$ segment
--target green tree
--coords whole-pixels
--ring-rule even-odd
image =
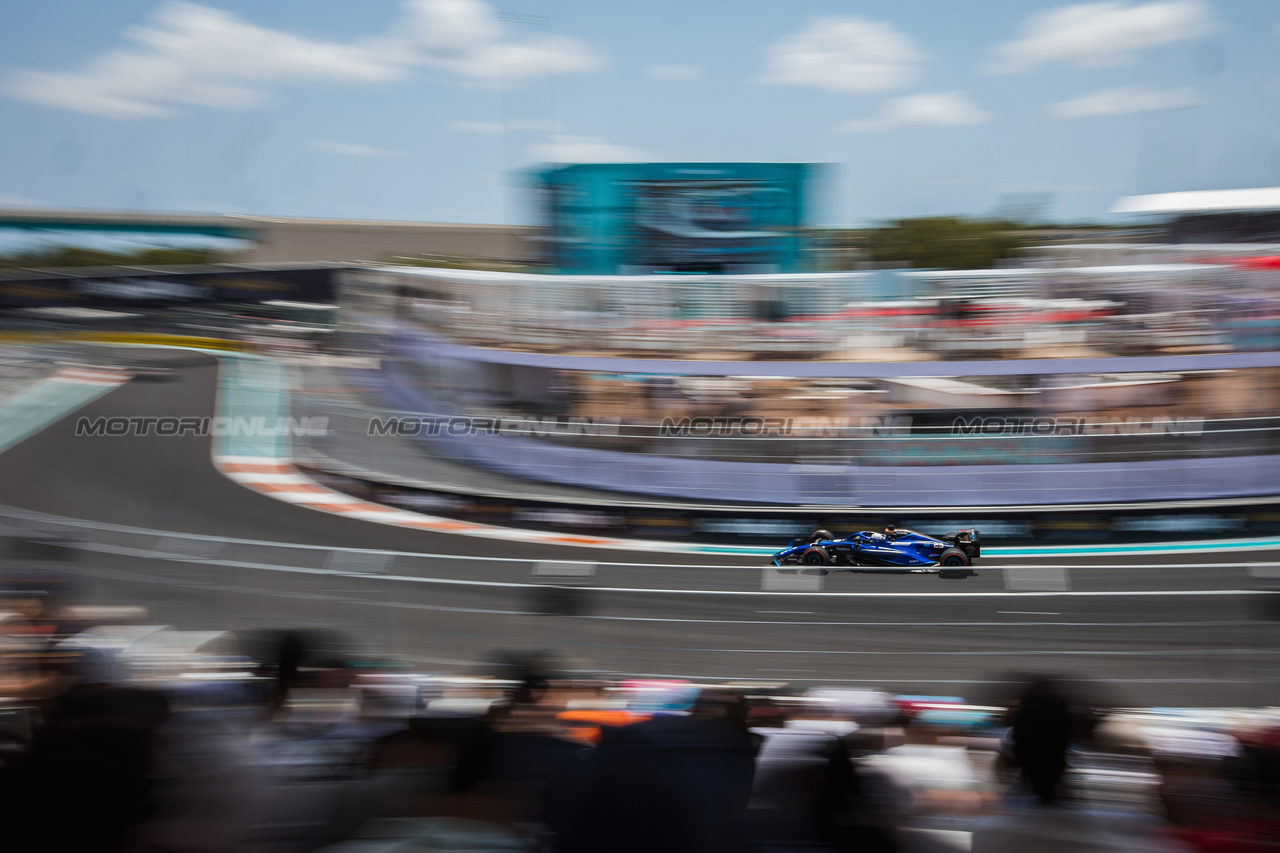
[[[996,266],[998,261],[1013,257],[1015,250],[1024,244],[1017,224],[1001,220],[970,219],[959,217],[924,217],[895,220],[868,232],[866,249],[872,261],[883,263],[902,263],[917,268],[944,269],[984,269]]]
[[[36,249],[0,257],[0,268],[26,268],[39,269],[46,268],[124,266],[165,266],[219,263],[225,261],[225,254],[217,250],[205,248],[165,247],[146,248],[123,252],[107,251],[72,245],[61,245]]]

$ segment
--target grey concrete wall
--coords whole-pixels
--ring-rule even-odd
[[[399,256],[435,255],[451,258],[526,262],[532,258],[533,244],[527,239],[536,229],[494,225],[464,225],[421,223],[303,222],[292,221],[278,222],[255,220],[253,224],[260,234],[260,241],[239,256],[238,261],[246,263],[267,263],[309,261],[352,262],[356,261],[391,262]]]

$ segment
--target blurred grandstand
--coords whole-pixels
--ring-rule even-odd
[[[1277,245],[1246,242],[1252,231],[1213,244],[1062,241],[1022,248],[1014,266],[967,270],[875,269],[807,273],[795,267],[804,252],[778,248],[771,270],[739,271],[737,250],[702,231],[684,229],[667,247],[647,223],[656,204],[724,224],[723,206],[746,192],[735,184],[705,210],[690,199],[713,190],[705,175],[689,178],[688,199],[670,188],[688,163],[663,167],[663,201],[654,201],[648,167],[573,167],[543,175],[556,192],[575,199],[573,208],[552,207],[551,223],[602,222],[607,233],[578,234],[573,223],[550,242],[579,247],[578,254],[561,254],[558,274],[372,266],[343,272],[338,298],[347,318],[349,339],[374,341],[385,362],[377,404],[443,416],[615,419],[621,430],[613,437],[579,434],[519,441],[421,439],[423,448],[447,458],[529,478],[653,492],[629,477],[625,488],[599,473],[622,463],[608,452],[648,454],[658,482],[662,456],[681,459],[697,483],[757,474],[775,487],[725,488],[719,496],[762,502],[859,502],[877,500],[855,486],[857,468],[898,468],[983,466],[1002,479],[1045,483],[1037,502],[1123,499],[1106,484],[1133,483],[1135,475],[1096,469],[1089,495],[1060,486],[1068,466],[1146,463],[1177,479],[1180,497],[1226,497],[1221,459],[1231,457],[1252,468],[1274,453],[1271,417],[1280,403],[1280,377],[1270,356],[1280,350]],[[808,427],[794,434],[755,438],[716,428],[716,437],[672,435],[664,425],[695,419],[797,419]],[[1106,423],[1151,424],[1153,419],[1204,424],[1194,435],[1111,437]],[[963,435],[956,428],[976,417],[1044,422],[1039,433]],[[815,467],[807,482],[828,481],[817,492],[785,484],[795,471],[741,467],[760,463]],[[556,456],[534,461],[548,442],[598,451],[603,455]],[[966,498],[935,495],[937,502],[1007,503],[1013,493],[986,492]],[[692,252],[691,233],[703,242],[692,268],[655,263]],[[882,500],[929,501],[925,494],[905,497],[880,478]],[[703,164],[741,183],[747,180],[732,164]],[[802,223],[804,211],[789,207],[773,219]],[[1061,422],[1105,425],[1101,430],[1057,429]],[[1144,237],[1178,219],[1144,227]],[[717,490],[701,486],[696,497],[711,498]],[[896,425],[884,435],[866,425]],[[674,485],[658,493],[679,498]],[[1046,496],[1057,479],[1058,499]]]

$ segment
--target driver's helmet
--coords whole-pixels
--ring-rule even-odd
[[[887,538],[885,534],[881,533],[873,532],[870,536],[871,539],[876,540],[886,540]]]
[[[815,542],[825,540],[834,540],[836,537],[829,531],[822,529],[820,529],[813,532],[808,539],[809,542]]]

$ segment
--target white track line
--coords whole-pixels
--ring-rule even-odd
[[[1229,595],[1256,595],[1269,594],[1268,590],[1179,590],[1024,592],[822,592],[799,592],[740,590],[716,590],[583,586],[578,588],[603,592],[686,595],[839,597],[844,598],[1020,598],[1043,597],[1139,597]],[[247,561],[194,559],[190,556],[94,543],[80,543],[76,547],[95,552],[197,563],[205,565],[294,573],[360,578],[374,578],[390,581],[493,588],[526,588],[531,585],[526,583],[365,573],[316,568],[259,563]]]
[[[879,622],[695,619],[609,615],[583,615],[576,618],[594,621],[617,622],[641,622],[722,625],[772,625],[784,627],[907,627],[911,628],[934,627],[1080,627],[1157,628],[1180,627],[1226,627],[1273,623],[1247,620],[1112,622],[992,621]],[[226,584],[214,584],[113,569],[89,569],[78,567],[74,573],[141,583],[156,583],[279,598],[302,598],[308,600],[340,600],[351,604],[456,613],[511,616],[540,615],[530,611],[454,606],[398,601],[378,601],[344,598],[328,594],[287,592]],[[803,611],[756,611],[760,612],[799,613]],[[377,579],[381,575],[371,574],[370,578]]]

